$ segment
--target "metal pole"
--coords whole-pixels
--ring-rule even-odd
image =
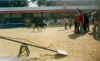
[[[54,52],[58,52],[55,50],[44,47],[31,44],[19,41],[14,40],[9,38],[0,36],[1,39],[9,40],[10,41],[22,44],[24,45],[36,47],[41,49],[48,50]]]

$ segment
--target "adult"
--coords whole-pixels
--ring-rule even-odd
[[[84,31],[87,32],[89,31],[89,19],[88,12],[86,13],[84,13]]]
[[[69,19],[69,23],[68,21],[69,25],[69,27],[71,31],[72,23],[72,17],[70,15]]]
[[[78,16],[78,20],[80,23],[80,33],[84,33],[84,17],[82,11],[79,9],[77,9]]]
[[[69,16],[68,16],[64,18],[64,27],[66,31],[68,28],[68,26]]]
[[[79,29],[80,24],[78,20],[78,15],[75,15],[74,18],[75,29],[75,33],[79,33],[80,32]]]

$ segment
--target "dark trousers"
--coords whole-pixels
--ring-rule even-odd
[[[88,24],[84,24],[84,31],[87,32],[89,31],[89,24],[87,23]]]
[[[79,33],[80,31],[79,30],[79,26],[81,26],[77,23],[75,23],[75,33]]]
[[[65,30],[67,30],[67,28],[68,24],[66,22],[65,24],[64,27],[65,25]]]
[[[69,28],[71,29],[72,25],[73,24],[69,24]]]

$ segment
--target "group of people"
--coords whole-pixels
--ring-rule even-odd
[[[45,21],[45,18],[43,17],[38,18],[40,17],[38,17],[33,18],[35,19],[32,25],[34,31],[37,30],[38,31],[42,31],[47,25]]]
[[[84,13],[82,10],[78,9],[77,8],[76,13],[73,18],[73,20],[71,16],[68,16],[64,18],[65,31],[66,30],[68,29],[68,26],[70,30],[72,26],[72,20],[74,23],[74,29],[75,33],[85,33],[90,31],[90,27],[89,29],[90,26],[89,25],[92,21],[95,26],[96,23],[94,22],[98,22],[97,23],[99,22],[95,21],[96,19],[95,20],[93,15],[95,14],[91,15],[92,14],[88,11],[84,11]],[[95,27],[94,26],[94,28],[95,28]]]
[[[75,27],[75,33],[84,33],[89,31],[89,17],[88,12],[84,12],[84,14],[81,10],[77,9],[77,13],[76,13],[74,21]]]

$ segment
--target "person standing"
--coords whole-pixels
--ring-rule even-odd
[[[80,33],[84,33],[84,17],[82,11],[78,9],[78,20],[80,23]]]
[[[69,21],[68,17],[66,18],[65,16],[64,21],[64,27],[66,31],[68,28],[68,21]]]
[[[72,23],[72,17],[70,15],[69,20],[69,27],[71,31]]]
[[[78,20],[78,15],[75,15],[74,20],[75,27],[74,25],[75,29],[74,27],[75,30],[75,33],[79,33],[80,32],[79,29],[80,24]]]
[[[87,32],[89,31],[89,18],[88,13],[84,13],[84,31]]]

